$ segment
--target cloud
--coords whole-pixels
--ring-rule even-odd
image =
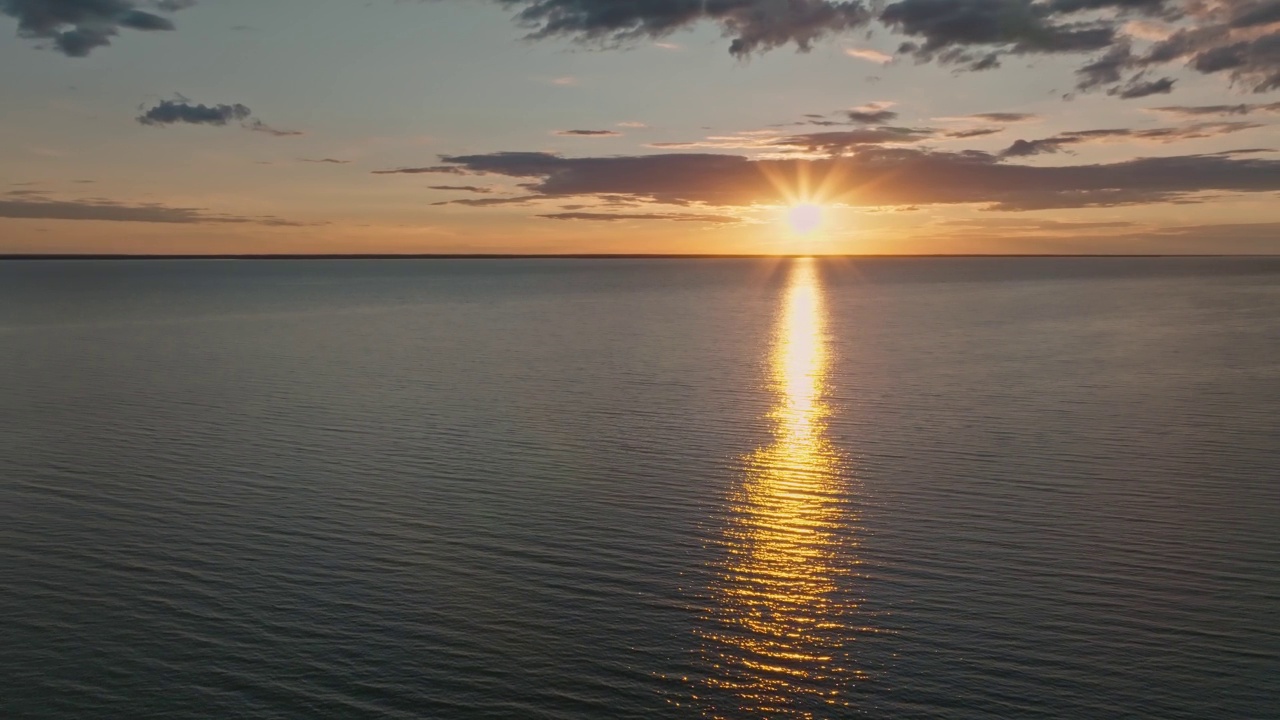
[[[428,189],[443,191],[453,191],[470,192],[480,194],[488,194],[493,192],[492,188],[470,185],[436,185],[434,186],[428,186]]]
[[[926,62],[936,60],[945,64],[962,64],[973,70],[983,70],[998,66],[999,53],[1018,54],[1076,52],[1102,49],[1112,45],[1116,35],[1115,29],[1103,22],[1060,21],[1054,18],[1055,11],[1049,3],[1034,3],[1029,0],[903,0],[886,6],[879,20],[898,32],[921,41],[904,44],[900,50]]]
[[[1078,91],[1107,88],[1122,99],[1171,90],[1171,80],[1132,81],[1122,87],[1123,75],[1179,61],[1204,74],[1224,73],[1232,82],[1259,93],[1280,88],[1280,5],[1274,0],[911,0],[855,2],[812,0],[494,0],[517,11],[516,20],[529,29],[529,39],[561,37],[610,48],[659,38],[704,22],[716,24],[731,41],[729,51],[739,58],[789,45],[806,52],[821,38],[848,34],[875,21],[905,38],[896,53],[972,71],[996,69],[1007,55],[1102,53],[1079,69]],[[875,50],[850,46],[844,52],[849,56],[880,63],[892,61],[891,55]]]
[[[254,119],[246,123],[242,126],[251,131],[265,133],[277,137],[292,137],[301,136],[306,133],[296,130],[279,129],[271,126],[258,119]]]
[[[618,137],[623,135],[623,133],[610,130],[556,130],[553,134],[559,136],[590,137]]]
[[[658,40],[702,22],[718,24],[724,34],[732,38],[729,49],[732,54],[741,57],[786,45],[793,45],[802,51],[810,49],[814,42],[824,37],[866,25],[872,17],[870,11],[859,2],[841,2],[822,0],[717,0],[710,2],[695,0],[628,1],[608,0],[498,0],[502,5],[519,9],[516,20],[530,29],[529,38],[567,37],[582,42],[607,46],[629,44],[642,40]]]
[[[796,148],[814,152],[839,153],[864,146],[919,142],[934,136],[934,131],[927,129],[915,129],[883,126],[876,128],[868,128],[846,131],[834,131],[800,134],[773,139],[767,144],[776,147]]]
[[[1190,21],[1131,60],[1134,67],[1147,67],[1180,61],[1201,74],[1225,73],[1232,82],[1258,93],[1280,89],[1280,5],[1273,0],[1258,2],[1235,0],[1220,2],[1195,2],[1187,0],[1181,5]]]
[[[309,224],[284,220],[273,216],[239,216],[227,214],[213,213],[197,208],[172,207],[156,204],[133,204],[100,199],[82,200],[45,200],[21,199],[17,200],[0,200],[0,218],[158,223],[169,224],[250,224],[268,226],[299,227]]]
[[[136,118],[137,122],[150,126],[159,126],[175,124],[201,124],[217,126],[224,126],[231,122],[248,120],[252,112],[248,107],[242,104],[222,104],[210,106],[175,100],[164,100],[147,110]]]
[[[621,122],[617,123],[618,127],[633,129],[643,129],[648,127],[647,123],[634,121],[628,121],[626,122]]]
[[[986,136],[1004,132],[1004,128],[996,127],[990,127],[986,128],[975,128],[963,130],[946,131],[941,136],[954,139],[965,139]]]
[[[852,123],[865,124],[880,124],[892,121],[898,117],[898,113],[888,109],[893,103],[875,102],[847,110],[842,112]]]
[[[408,174],[448,174],[461,175],[470,174],[461,167],[442,165],[418,167],[405,167],[387,170],[377,170],[371,171],[371,174],[378,175]]]
[[[1108,91],[1108,95],[1117,95],[1122,99],[1131,99],[1144,97],[1155,94],[1167,94],[1171,92],[1175,81],[1168,77],[1157,80],[1149,81],[1140,81],[1136,78],[1124,87],[1115,87]]]
[[[880,64],[887,64],[893,60],[893,56],[873,49],[861,48],[846,48],[843,53],[847,56]]]
[[[489,198],[469,198],[438,202],[432,203],[433,206],[460,205],[474,207],[484,207],[508,205],[530,205],[532,201],[544,199],[541,195],[524,195],[524,196]]]
[[[1064,132],[1051,137],[1033,140],[1017,140],[1001,153],[1001,157],[1022,157],[1043,154],[1057,153],[1072,145],[1087,143],[1134,140],[1167,143],[1196,139],[1210,138],[1262,127],[1260,124],[1245,122],[1209,122],[1169,128],[1129,129],[1122,128]]]
[[[1042,120],[1041,116],[1033,113],[1001,112],[987,112],[964,116],[967,118],[999,123],[1017,123],[1032,122]]]
[[[949,227],[974,228],[986,230],[996,228],[1055,232],[1064,231],[1072,232],[1083,229],[1093,229],[1131,227],[1136,224],[1129,221],[1062,221],[1031,218],[963,218],[940,221],[937,225]]]
[[[563,212],[559,213],[543,214],[536,217],[564,221],[594,221],[611,222],[641,220],[651,220],[716,224],[728,224],[741,222],[740,218],[727,215],[704,214],[658,213],[642,213],[626,214],[583,212]]]
[[[167,18],[139,8],[146,7],[164,12],[172,12],[189,6],[193,3],[179,0],[160,0],[148,3],[129,0],[0,0],[0,13],[18,20],[18,37],[52,41],[54,49],[70,57],[85,57],[97,48],[109,45],[122,29],[145,31],[168,31],[176,28]]]
[[[726,136],[712,136],[696,141],[650,143],[649,147],[664,149],[744,149],[781,152],[807,151],[811,152],[840,153],[854,148],[873,145],[886,145],[919,142],[935,135],[935,130],[884,126],[841,131],[828,131],[787,135],[781,135],[774,130],[748,131]],[[816,125],[854,124],[813,121]]]
[[[194,103],[179,94],[178,99],[161,101],[135,118],[138,123],[153,127],[181,124],[225,126],[233,122],[239,122],[244,129],[267,134],[277,137],[291,137],[304,135],[301,131],[280,129],[273,127],[254,117],[249,107],[241,103],[210,105]]]
[[[840,158],[754,160],[741,156],[697,153],[607,157],[570,158],[543,152],[510,152],[442,157],[444,163],[471,172],[523,179],[530,195],[523,199],[617,196],[638,201],[683,205],[741,206],[778,204],[782,198],[779,188],[798,183],[800,177],[825,190],[824,201],[862,206],[895,206],[943,204],[973,204],[999,210],[1094,207],[1152,203],[1194,202],[1205,193],[1280,192],[1280,161],[1232,154],[1214,154],[1135,159],[1117,163],[1047,167],[1003,163],[998,156],[976,151],[944,152],[920,149],[871,147]]]
[[[1245,115],[1255,112],[1267,112],[1280,113],[1280,102],[1263,104],[1212,105],[1208,106],[1170,106],[1149,108],[1150,111],[1160,113],[1183,117],[1193,117],[1209,115]]]
[[[317,159],[301,158],[299,162],[319,164],[349,164],[354,161],[332,158],[321,158]]]

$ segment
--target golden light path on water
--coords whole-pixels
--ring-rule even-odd
[[[728,556],[712,591],[713,605],[701,631],[705,664],[704,716],[715,718],[773,717],[820,718],[849,705],[848,692],[862,675],[853,664],[851,640],[862,629],[855,626],[857,603],[847,585],[857,572],[855,518],[844,460],[828,441],[826,432],[829,355],[822,288],[816,262],[801,258],[792,266],[772,348],[770,385],[775,398],[771,416],[773,442],[745,457],[742,482],[730,501],[730,520],[722,538]]]

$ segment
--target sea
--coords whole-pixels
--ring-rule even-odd
[[[498,718],[574,720],[592,718],[1280,718],[1280,258],[469,259],[463,260],[80,260],[0,262],[0,718]]]

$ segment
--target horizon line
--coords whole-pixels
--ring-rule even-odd
[[[79,260],[466,260],[559,259],[783,259],[810,258],[853,259],[1038,258],[1279,258],[1280,254],[1180,253],[954,253],[908,254],[723,253],[419,253],[261,253],[243,254],[227,253],[205,254],[101,253],[0,253],[0,261]]]

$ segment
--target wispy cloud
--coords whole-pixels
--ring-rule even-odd
[[[1174,127],[1138,129],[1119,128],[1064,132],[1050,137],[1032,140],[1019,139],[1000,154],[1005,157],[1021,157],[1062,152],[1073,146],[1088,143],[1138,141],[1169,143],[1195,139],[1212,138],[1263,127],[1259,124],[1247,122],[1210,122]]]
[[[267,124],[260,120],[255,119],[243,125],[247,129],[256,132],[264,133],[276,137],[294,137],[306,134],[301,131],[276,128]]]
[[[294,222],[271,216],[245,216],[211,212],[200,208],[174,207],[149,203],[138,204],[101,199],[79,200],[53,200],[28,198],[15,200],[0,200],[0,218],[154,223],[171,224],[249,224],[267,226],[292,227],[305,226],[309,223]]]
[[[1258,112],[1280,113],[1280,102],[1262,104],[1209,105],[1205,106],[1171,106],[1148,108],[1148,111],[1182,117],[1192,117],[1218,115],[1245,115]]]
[[[982,121],[992,123],[1013,124],[1018,123],[1037,122],[1043,119],[1040,115],[1032,113],[1014,112],[986,112],[960,116],[939,117],[934,120],[945,122],[954,121]]]
[[[541,218],[564,221],[584,221],[607,222],[634,221],[658,221],[687,222],[711,224],[728,224],[739,223],[742,219],[729,215],[681,213],[610,213],[588,212],[562,212],[537,215]]]
[[[865,48],[845,48],[843,53],[847,56],[879,64],[887,64],[893,60],[893,56],[873,49]]]
[[[433,186],[428,186],[428,189],[443,191],[450,191],[469,192],[479,194],[489,194],[494,192],[492,188],[470,185],[435,185]]]
[[[378,175],[387,175],[406,174],[410,175],[419,174],[449,174],[460,175],[471,174],[459,166],[443,165],[433,165],[435,166],[415,167],[406,167],[384,170],[377,170],[371,171],[371,174]]]
[[[607,137],[621,137],[623,133],[610,130],[597,130],[576,129],[572,130],[557,130],[552,133],[557,136],[580,137],[598,138]]]

